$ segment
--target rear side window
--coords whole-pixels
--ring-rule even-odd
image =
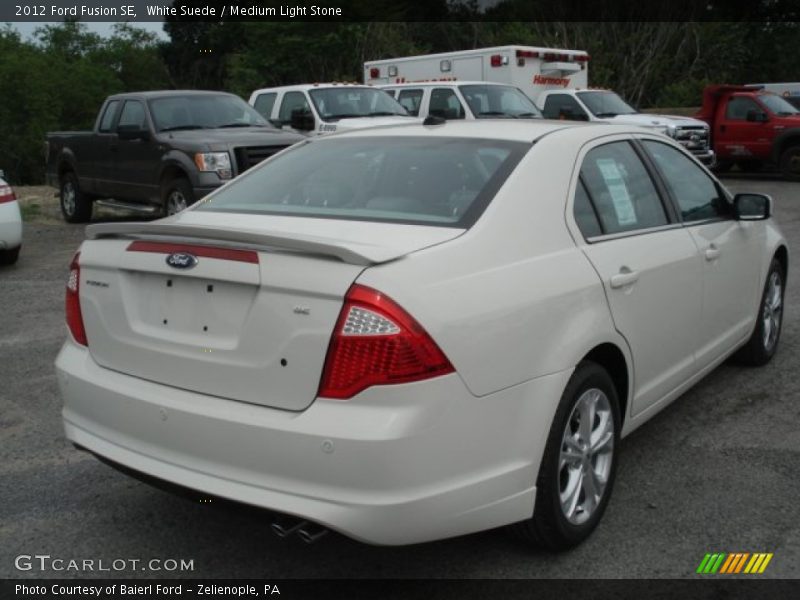
[[[574,200],[574,216],[577,224],[581,232],[586,239],[601,235],[602,231],[597,215],[593,207],[582,181],[579,181]]]
[[[665,144],[653,141],[644,141],[643,144],[657,165],[669,190],[679,205],[681,216],[684,221],[693,221],[731,217],[732,212],[727,200],[723,198],[713,180],[696,164],[676,149]]]
[[[587,153],[581,168],[580,175],[599,218],[604,234],[613,234],[660,226],[668,224],[668,219],[659,195],[652,180],[643,164],[629,143],[625,142],[616,142],[600,146]]]
[[[423,90],[419,89],[407,90],[405,89],[400,91],[397,99],[400,104],[407,110],[410,115],[417,116],[419,115],[420,107],[423,95]]]
[[[99,128],[99,132],[107,133],[111,131],[112,126],[119,102],[120,101],[114,100],[108,103],[103,114]]]
[[[524,143],[477,139],[397,137],[365,137],[353,139],[320,139],[297,146],[238,178],[196,209],[205,211],[236,212],[351,220],[409,223],[467,228],[478,218],[530,145]]]
[[[258,96],[255,101],[254,108],[263,116],[268,119],[271,118],[271,115],[277,95],[277,93],[265,93]]]

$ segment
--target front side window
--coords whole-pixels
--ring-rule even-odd
[[[541,118],[541,113],[529,98],[518,89],[510,86],[488,85],[462,85],[458,87],[476,118],[510,117],[515,118]]]
[[[747,120],[747,115],[749,111],[756,111],[759,113],[763,113],[763,111],[756,101],[748,97],[740,96],[734,96],[729,101],[726,110],[726,118],[730,120]]]
[[[298,91],[286,92],[282,101],[278,119],[285,124],[290,124],[293,112],[306,113],[311,113],[310,106],[304,94]]]
[[[423,93],[423,89],[404,89],[399,91],[398,101],[407,111],[411,116],[419,116],[420,106],[422,101]]]
[[[441,88],[436,88],[431,91],[429,107],[429,114],[435,116],[450,120],[461,119],[465,119],[465,110],[453,89]]]
[[[141,102],[137,101],[129,100],[124,103],[117,127],[119,128],[140,129],[138,130],[146,129],[146,117],[144,108]]]
[[[645,140],[643,144],[659,169],[668,188],[678,204],[683,221],[695,221],[719,218],[726,218],[732,216],[731,210],[727,201],[721,194],[713,180],[696,164],[678,150],[660,142]]]
[[[652,180],[643,164],[629,142],[614,142],[597,147],[588,152],[581,167],[580,176],[584,184],[597,214],[604,234],[613,234],[661,226],[668,224],[668,219],[659,195]]]
[[[223,190],[198,206],[197,210],[367,221],[395,222],[456,227],[467,227],[478,218],[530,144],[492,140],[412,137],[365,137],[346,139],[320,139],[297,146],[234,180]]]
[[[569,95],[565,94],[551,94],[546,97],[543,113],[544,117],[548,119],[586,120],[588,116],[576,99]]]

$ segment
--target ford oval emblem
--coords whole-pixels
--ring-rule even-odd
[[[173,253],[167,256],[166,262],[170,267],[181,269],[190,269],[194,267],[198,264],[198,258],[192,254],[184,252],[176,252],[178,253]]]

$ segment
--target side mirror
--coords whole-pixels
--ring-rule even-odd
[[[122,125],[117,127],[117,133],[120,140],[134,140],[141,139],[142,141],[146,141],[150,139],[150,134],[148,130],[140,128],[138,125]]]
[[[763,112],[755,109],[751,109],[747,111],[746,118],[747,122],[766,122],[768,119],[767,115]]]
[[[764,194],[752,193],[740,193],[735,196],[733,201],[735,218],[742,221],[755,221],[768,219],[772,214],[772,200],[770,196]]]
[[[301,109],[296,109],[291,111],[290,127],[299,131],[312,131],[315,127],[315,122],[313,114],[310,111]]]

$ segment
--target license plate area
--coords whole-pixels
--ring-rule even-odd
[[[195,277],[191,277],[154,273],[130,272],[125,276],[126,300],[125,304],[133,331],[146,336],[180,343],[222,348],[235,347],[245,328],[245,324],[258,289],[255,285]]]

